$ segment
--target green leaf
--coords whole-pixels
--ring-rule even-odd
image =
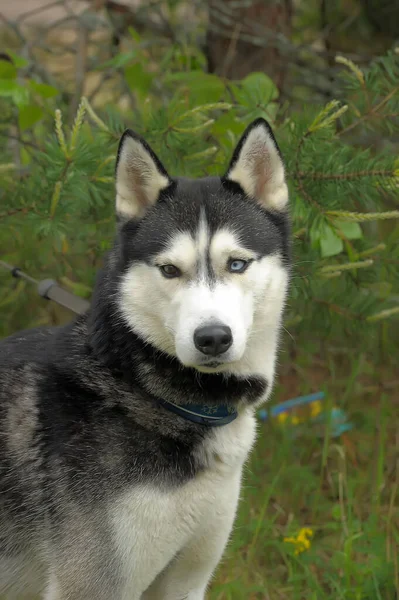
[[[320,242],[321,256],[325,258],[328,257],[334,256],[342,252],[344,247],[343,242],[334,232],[330,227],[326,226],[323,231],[323,233],[320,238]]]
[[[236,138],[238,136],[243,132],[243,126],[241,122],[237,119],[233,111],[227,111],[218,117],[212,127],[212,134],[219,139],[222,139],[226,137],[230,137],[232,132]]]
[[[279,93],[277,88],[271,78],[262,72],[252,72],[241,81],[241,86],[248,91],[260,94],[262,98],[270,100],[278,98]]]
[[[335,504],[332,508],[331,510],[331,514],[332,518],[336,521],[340,521],[342,518],[342,513],[341,508],[339,504]]]
[[[175,47],[171,46],[164,54],[162,58],[159,63],[159,69],[161,72],[165,72],[164,70],[167,68],[172,61],[174,57],[175,51]]]
[[[8,97],[13,101],[16,106],[21,107],[29,103],[29,93],[28,89],[20,84],[13,80],[5,79],[0,79],[0,97]]]
[[[128,31],[130,35],[135,42],[140,43],[141,39],[141,37],[139,33],[131,26],[129,26],[128,29]]]
[[[353,239],[362,239],[363,233],[359,223],[355,222],[337,221],[336,224],[337,228],[343,233],[346,238],[350,240]]]
[[[13,62],[16,68],[19,69],[25,67],[29,64],[29,61],[10,50],[7,50],[7,54],[9,55]]]
[[[134,50],[126,53],[120,53],[111,59],[101,64],[96,70],[102,70],[113,67],[118,68],[123,67],[132,62],[137,56],[138,50]]]
[[[154,78],[154,74],[150,73],[145,69],[141,63],[138,62],[130,66],[125,69],[125,78],[127,83],[132,91],[140,94],[146,96],[151,86],[152,82]]]
[[[36,105],[26,105],[28,106],[21,107],[19,111],[19,126],[22,131],[30,128],[36,123],[43,117],[44,112],[42,108]]]
[[[3,59],[0,59],[0,79],[11,80],[16,78],[17,74],[17,70],[15,66],[9,62]]]
[[[188,71],[172,73],[166,75],[164,80],[167,84],[176,82],[189,83],[194,82],[199,76],[200,78],[204,75],[209,75],[202,71],[197,70],[193,71]]]
[[[254,109],[265,108],[269,103],[278,98],[278,89],[270,78],[265,73],[255,72],[246,77],[237,85],[231,86],[234,92],[238,102],[244,107]]]
[[[60,93],[58,89],[50,85],[42,83],[39,83],[33,80],[29,82],[30,89],[41,97],[47,99],[56,96]]]

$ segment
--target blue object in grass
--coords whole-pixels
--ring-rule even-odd
[[[342,409],[334,407],[331,411],[330,423],[331,427],[330,433],[331,437],[338,437],[353,428],[353,423],[349,422],[346,414]],[[315,423],[324,423],[328,422],[328,415],[325,411],[319,415],[315,419]]]
[[[330,433],[331,437],[338,437],[353,428],[353,423],[349,422],[345,412],[341,408],[333,407],[329,413],[327,410],[321,410],[315,417],[310,417],[304,422],[297,424],[290,423],[292,429],[300,433],[304,427],[308,428],[314,426],[319,430],[315,435],[324,436],[324,426],[322,431],[320,431],[320,426],[330,422]],[[260,420],[265,421],[271,418],[275,418],[284,413],[295,412],[295,408],[299,408],[304,406],[309,405],[313,402],[320,402],[325,399],[325,394],[320,392],[292,399],[277,405],[268,410],[263,408],[257,412]]]
[[[319,400],[324,400],[325,396],[324,392],[318,392],[316,393],[299,397],[286,401],[275,406],[268,410],[266,409],[262,409],[258,411],[258,416],[262,421],[266,421],[269,417],[273,418],[282,413],[287,412],[297,407],[306,405]]]

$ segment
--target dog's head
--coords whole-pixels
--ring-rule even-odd
[[[193,180],[170,177],[162,164],[144,140],[129,130],[124,133],[119,147],[116,171],[116,209],[119,221],[119,247],[123,265],[118,300],[120,310],[128,327],[144,340],[164,352],[175,357],[183,364],[204,372],[263,373],[271,379],[282,312],[288,284],[288,251],[289,242],[287,209],[288,195],[282,159],[271,129],[264,120],[258,119],[246,130],[237,147],[225,176]]]

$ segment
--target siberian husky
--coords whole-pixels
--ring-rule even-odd
[[[120,142],[116,170],[116,241],[97,280],[90,311],[67,326],[24,331],[0,343],[0,594],[9,599],[42,598],[46,600],[204,600],[209,581],[223,553],[234,522],[244,464],[255,440],[255,409],[268,398],[272,387],[284,303],[288,289],[290,242],[287,187],[281,155],[269,125],[260,118],[249,126],[237,146],[225,175],[194,180],[171,177],[144,139],[127,129]]]

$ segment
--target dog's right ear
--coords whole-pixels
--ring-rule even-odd
[[[144,139],[130,130],[126,130],[121,138],[118,150],[116,166],[116,214],[123,219],[139,219],[143,217],[147,209],[156,203],[162,191],[171,185],[172,181],[158,158]]]

